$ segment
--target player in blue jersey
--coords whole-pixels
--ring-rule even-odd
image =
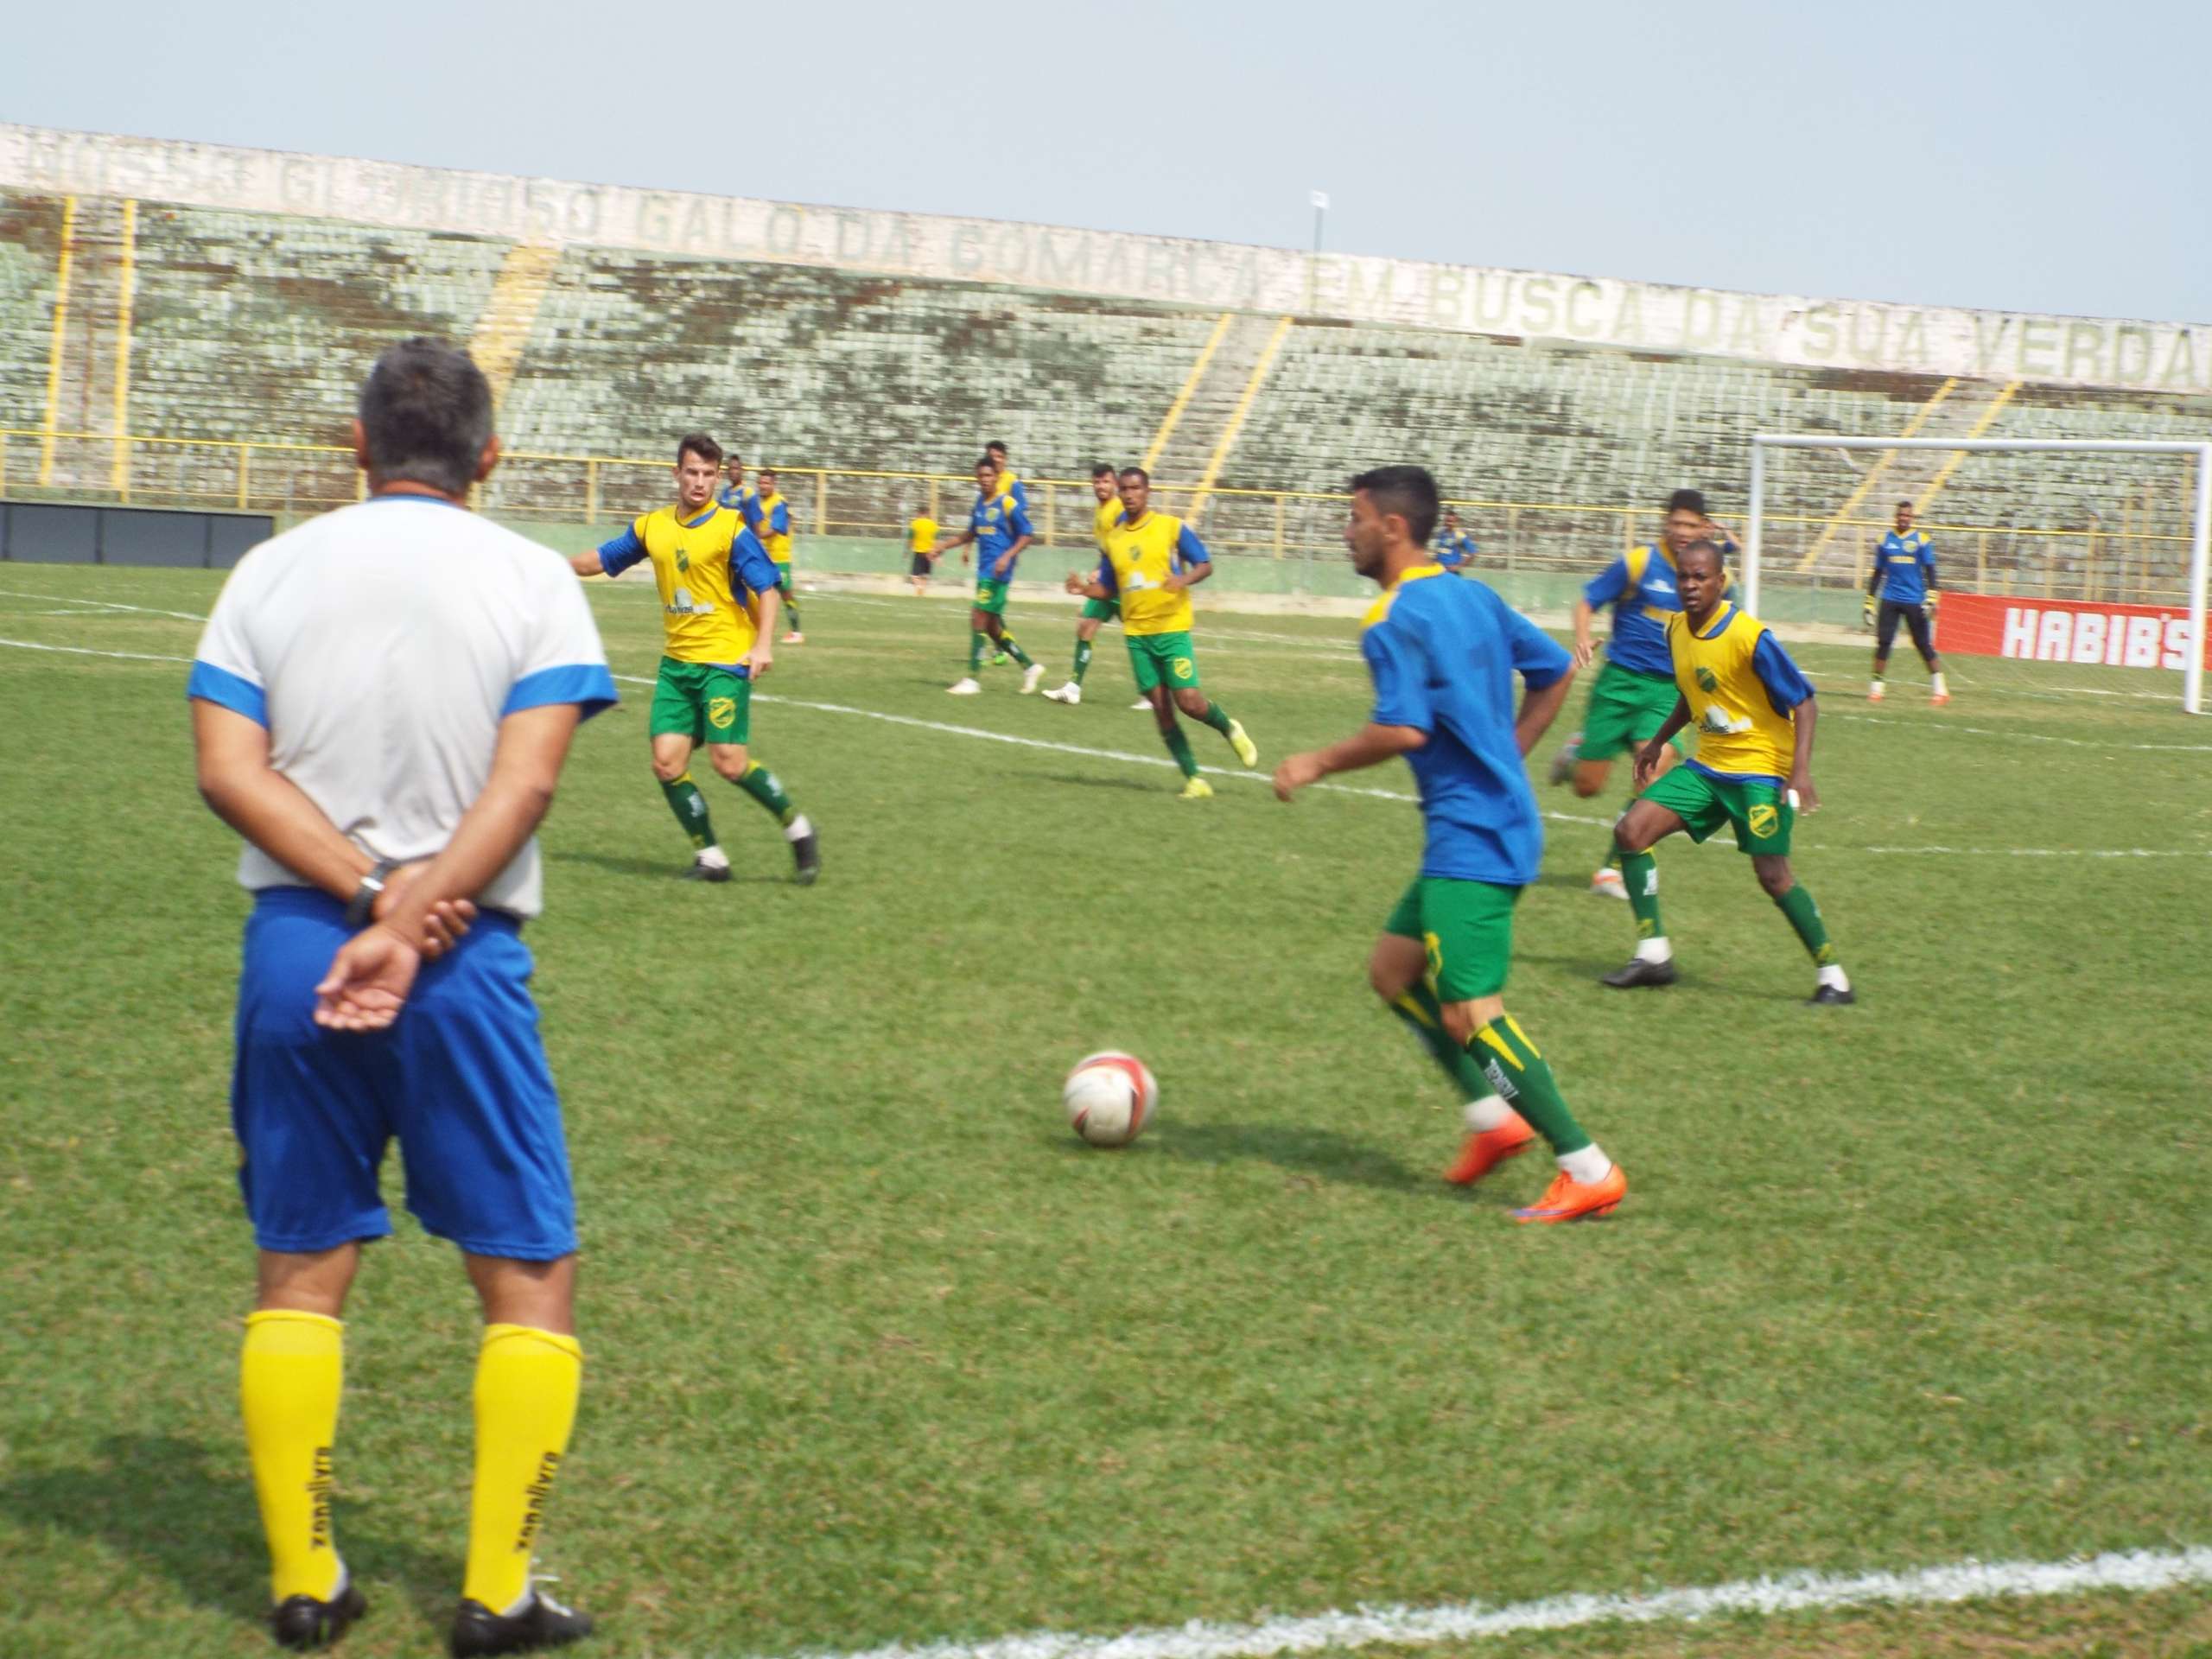
[[[1586,667],[1597,654],[1591,626],[1598,607],[1612,607],[1612,631],[1605,648],[1605,662],[1589,690],[1583,728],[1555,757],[1549,775],[1554,785],[1570,779],[1578,797],[1592,798],[1605,789],[1615,754],[1632,754],[1672,713],[1675,693],[1665,637],[1666,619],[1681,609],[1674,565],[1681,550],[1700,537],[1715,537],[1732,551],[1734,543],[1711,522],[1701,492],[1681,488],[1669,496],[1662,539],[1630,548],[1585,587],[1573,611],[1577,664]],[[1606,860],[1592,876],[1591,892],[1618,898],[1627,896],[1609,845]]]
[[[1480,550],[1479,545],[1472,536],[1463,531],[1456,512],[1446,511],[1442,528],[1437,534],[1434,543],[1435,562],[1445,569],[1454,574],[1465,574]]]
[[[1866,622],[1878,629],[1869,701],[1879,702],[1885,696],[1885,672],[1900,618],[1907,623],[1915,646],[1931,674],[1931,704],[1942,707],[1950,700],[1940,658],[1934,647],[1931,624],[1941,596],[1932,539],[1914,527],[1914,505],[1907,500],[1897,505],[1893,529],[1882,540],[1875,558],[1864,609]]]
[[[971,635],[968,674],[948,689],[950,695],[977,695],[982,689],[976,678],[987,644],[1012,657],[1023,667],[1022,695],[1035,691],[1044,667],[1032,660],[1005,628],[1003,613],[1019,556],[1034,539],[1035,531],[1019,500],[1004,482],[998,462],[988,453],[975,464],[978,491],[967,531],[932,550],[932,558],[973,543],[976,547],[977,584],[971,607]]]
[[[1559,1173],[1537,1203],[1513,1212],[1519,1222],[1559,1223],[1610,1213],[1626,1192],[1625,1176],[1587,1136],[1565,1103],[1549,1067],[1504,1006],[1514,909],[1522,889],[1538,876],[1542,845],[1541,818],[1522,761],[1562,707],[1575,669],[1569,654],[1478,580],[1445,582],[1427,549],[1439,507],[1434,480],[1419,467],[1381,467],[1354,479],[1346,537],[1355,570],[1384,589],[1365,616],[1361,645],[1376,694],[1368,725],[1331,748],[1292,755],[1274,772],[1275,793],[1284,801],[1325,777],[1404,757],[1415,775],[1427,838],[1420,873],[1387,921],[1370,957],[1370,984],[1466,1096],[1468,1136],[1447,1180],[1470,1184],[1542,1135],[1554,1151]],[[1526,688],[1517,715],[1512,700],[1516,673]]]
[[[758,494],[747,488],[743,464],[740,457],[734,454],[728,456],[727,463],[728,486],[718,493],[715,499],[717,505],[738,512],[746,527],[759,536],[761,518]]]

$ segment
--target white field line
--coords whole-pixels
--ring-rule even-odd
[[[1940,721],[1942,731],[1996,738],[2008,741],[2041,743],[2109,752],[2212,753],[2212,745],[2118,743],[2023,732],[2007,732],[1955,724],[1946,717],[1930,712],[1929,721]],[[1842,713],[1826,715],[1824,718],[1865,724],[1902,726],[1920,722],[1881,716]]]
[[[25,593],[14,590],[0,590],[0,596],[23,599],[35,599],[59,604],[84,606],[103,610],[127,612],[202,622],[208,619],[202,615],[129,605],[116,601],[78,599],[68,596]]]
[[[809,1659],[1265,1659],[1276,1655],[1488,1639],[1601,1624],[1694,1622],[1729,1614],[1770,1615],[1881,1605],[1938,1605],[1968,1601],[2031,1599],[2114,1590],[2144,1592],[2212,1582],[2212,1548],[2195,1547],[2177,1550],[2120,1552],[2059,1562],[1965,1562],[1923,1569],[1842,1575],[1807,1573],[1637,1594],[1577,1594],[1495,1606],[1477,1601],[1421,1607],[1385,1605],[1243,1624],[1188,1623],[1179,1626],[1138,1629],[1107,1637],[1043,1630],[972,1643],[945,1641],[884,1646],[843,1655],[815,1654]]]
[[[912,728],[1079,757],[1156,767],[1172,766],[1176,763],[1166,757],[1069,744],[844,705],[759,693],[755,700],[814,711],[849,715]],[[2212,856],[2212,850],[2125,849],[2111,849],[1878,846],[1858,849],[1815,844],[1808,851],[1859,852],[1891,855],[1942,855],[2124,859]],[[0,647],[134,661],[188,664],[194,659],[181,657],[50,645],[0,638]],[[1316,790],[1405,804],[1417,804],[1415,795],[1381,788],[1320,783],[1311,786]],[[1202,766],[1202,773],[1262,784],[1270,783],[1268,772]],[[1595,827],[1610,825],[1613,818],[1545,810],[1542,815],[1550,821]],[[654,679],[615,673],[617,682],[651,686]],[[1716,838],[1707,844],[1725,849],[1726,843]]]

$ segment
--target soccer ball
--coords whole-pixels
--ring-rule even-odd
[[[1128,1053],[1109,1051],[1087,1055],[1073,1067],[1064,1085],[1064,1101],[1071,1125],[1078,1135],[1094,1147],[1117,1147],[1132,1142],[1155,1114],[1159,1090],[1154,1076],[1141,1062]]]

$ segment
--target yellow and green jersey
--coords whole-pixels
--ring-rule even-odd
[[[679,518],[677,507],[664,507],[635,519],[629,529],[599,549],[601,568],[612,578],[643,561],[650,561],[662,602],[667,656],[677,661],[734,666],[745,663],[758,631],[747,601],[747,590],[766,592],[778,587],[778,574],[761,543],[733,509],[711,505],[687,521]]]
[[[1161,583],[1179,567],[1209,563],[1209,556],[1198,537],[1178,517],[1148,511],[1135,524],[1122,518],[1105,533],[1097,580],[1119,599],[1125,634],[1134,636],[1191,631],[1195,615],[1186,589],[1162,590]]]
[[[1724,601],[1702,632],[1694,631],[1681,611],[1669,613],[1664,626],[1675,680],[1699,734],[1695,759],[1687,763],[1700,772],[1728,780],[1766,779],[1779,783],[1789,776],[1795,756],[1795,709],[1814,695],[1813,689],[1769,630],[1740,608]]]
[[[779,565],[791,563],[792,539],[788,501],[780,493],[770,493],[757,498],[757,517],[749,520],[755,525],[757,534],[771,559]]]
[[[934,547],[940,529],[937,522],[926,516],[918,516],[910,522],[908,531],[910,552],[916,554],[928,554]]]
[[[1108,533],[1118,524],[1124,509],[1117,498],[1109,498],[1107,501],[1099,505],[1095,514],[1094,533],[1096,543],[1103,554],[1106,550]]]

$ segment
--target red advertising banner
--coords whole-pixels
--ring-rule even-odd
[[[2179,671],[2186,665],[2190,621],[2186,607],[2050,601],[1946,591],[1936,612],[1936,647],[1942,653],[2146,670]],[[2206,662],[2212,667],[2212,650],[2206,651]]]

